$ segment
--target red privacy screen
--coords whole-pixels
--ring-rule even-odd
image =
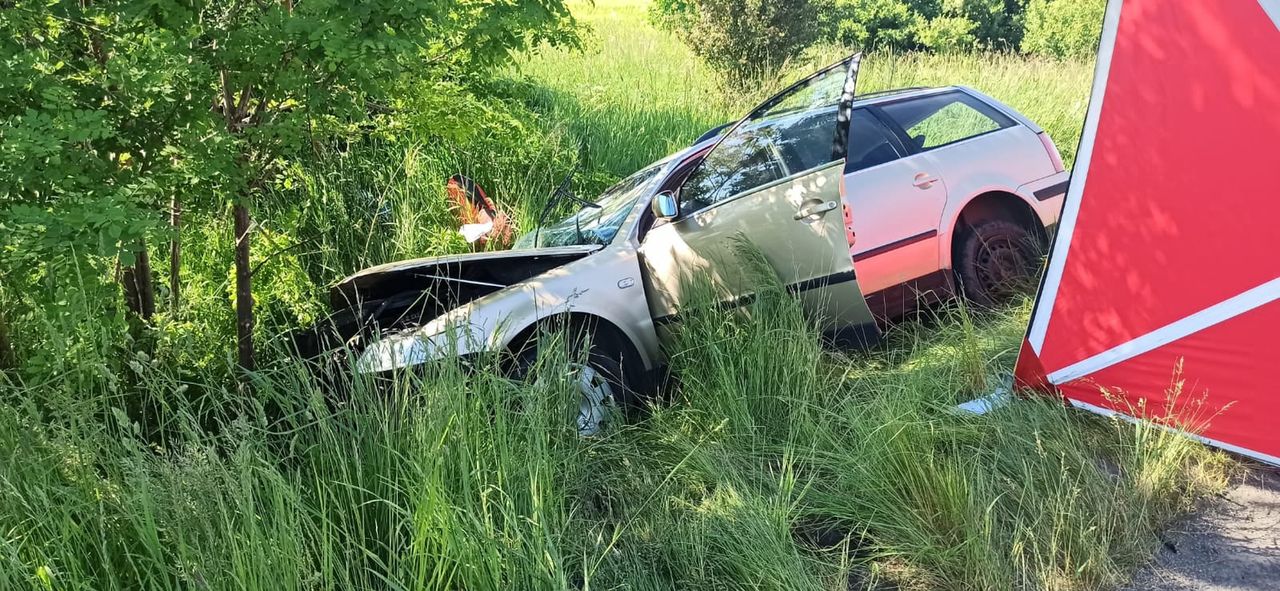
[[[1280,0],[1112,0],[1108,8],[1089,111],[1062,219],[1016,374],[1021,385],[1055,388],[1075,404],[1096,410],[1163,419],[1171,408],[1181,427],[1194,426],[1212,443],[1276,463],[1280,453],[1280,383],[1274,376],[1280,357],[1280,177]],[[1172,386],[1175,379],[1186,380],[1181,389]]]

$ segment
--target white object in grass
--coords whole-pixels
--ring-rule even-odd
[[[493,229],[493,222],[487,222],[476,224],[466,224],[462,225],[459,231],[468,243],[473,243],[485,236]]]
[[[973,400],[957,405],[954,410],[970,413],[977,415],[984,415],[989,412],[1003,406],[1011,401],[1012,397],[1007,389],[1003,388],[999,388],[994,392],[984,397],[977,398]]]

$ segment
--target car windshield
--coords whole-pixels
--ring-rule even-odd
[[[595,202],[599,207],[582,207],[573,215],[523,235],[514,244],[515,249],[583,245],[607,245],[616,237],[622,225],[640,197],[645,194],[664,168],[664,164],[660,163],[633,174],[604,192]]]

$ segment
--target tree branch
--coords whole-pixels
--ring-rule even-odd
[[[254,266],[250,272],[250,276],[253,276],[275,258],[286,253],[297,249],[315,241],[315,238],[301,241],[285,248],[276,251],[270,254],[266,257],[258,264]]]
[[[464,47],[466,43],[466,40],[459,42],[453,46],[445,49],[444,52],[431,58],[426,62],[429,64],[434,64],[439,63]]]
[[[243,233],[236,235],[235,246],[237,247],[241,246],[246,240],[247,242],[249,236],[256,227],[257,226],[257,222],[251,222],[246,225]]]
[[[248,105],[251,100],[252,94],[252,85],[246,85],[241,91],[240,95],[236,103],[235,112],[235,120],[238,122],[243,121],[248,112]]]
[[[226,124],[229,131],[235,131],[233,123],[234,111],[234,101],[231,90],[226,69],[222,68],[219,72],[223,98],[223,113]]]
[[[257,104],[249,118],[248,125],[252,126],[256,126],[260,123],[267,104],[272,93],[269,88],[263,91],[262,96],[260,96]],[[293,47],[282,53],[280,61],[272,78],[278,78],[285,67],[291,60],[293,56]]]

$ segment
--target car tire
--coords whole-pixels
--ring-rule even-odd
[[[992,219],[979,222],[961,232],[956,252],[955,275],[966,301],[980,307],[991,307],[1006,303],[1019,295],[1034,293],[1040,258],[1037,238],[1033,231],[1009,220]]]
[[[597,436],[606,428],[610,419],[619,415],[621,411],[635,406],[638,400],[636,379],[623,369],[631,363],[620,347],[611,346],[607,339],[594,335],[587,337],[585,331],[572,331],[568,333],[572,338],[565,372],[573,376],[578,388],[578,407],[574,418],[579,435],[585,437]],[[537,338],[523,346],[518,354],[513,377],[520,380],[537,379],[532,374],[536,366],[539,348]],[[580,351],[581,343],[591,343],[585,355]]]

